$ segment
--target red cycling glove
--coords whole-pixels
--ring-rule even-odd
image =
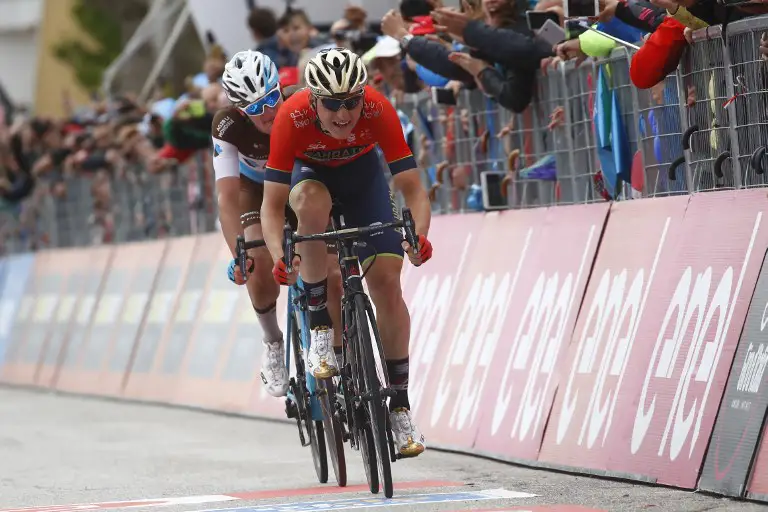
[[[272,273],[275,280],[278,284],[283,285],[288,285],[288,275],[286,263],[284,257],[281,257],[274,265]]]
[[[285,257],[283,256],[274,264],[272,273],[275,280],[278,284],[287,286],[292,285],[294,280],[289,279],[291,275],[295,274],[298,269],[294,267],[293,271],[290,275],[287,270],[287,266],[285,261]],[[295,253],[294,258],[298,257],[300,259],[299,255]]]
[[[415,255],[410,252],[407,253],[409,259],[414,266],[419,266],[427,261],[432,257],[433,249],[431,242],[423,235],[418,235],[419,252]]]

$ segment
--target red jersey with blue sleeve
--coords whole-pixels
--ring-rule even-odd
[[[339,167],[354,161],[373,150],[378,143],[393,175],[417,167],[415,159],[405,139],[398,114],[383,94],[366,85],[362,114],[351,135],[345,140],[334,139],[321,131],[317,124],[316,114],[310,106],[310,91],[306,89],[293,94],[281,107],[275,119],[272,131],[270,144],[272,149],[267,163],[265,180],[290,184],[292,171],[296,160],[319,164],[326,167]]]

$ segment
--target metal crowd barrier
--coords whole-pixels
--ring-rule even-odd
[[[154,239],[209,232],[216,229],[217,213],[213,181],[209,167],[204,160],[210,157],[208,151],[201,151],[188,163],[157,174],[150,173],[142,166],[129,166],[117,174],[105,171],[86,173],[66,179],[57,185],[43,177],[38,183],[32,196],[17,205],[0,208],[0,236],[3,242],[0,249],[5,254],[31,251],[49,247],[67,247],[88,246]],[[56,194],[55,187],[61,187]]]
[[[466,203],[457,204],[456,197],[479,186],[482,172],[505,171],[509,174],[503,185],[509,209],[611,200],[623,200],[702,192],[721,189],[765,186],[766,150],[768,143],[768,62],[762,60],[758,50],[762,33],[768,32],[768,15],[731,23],[726,33],[719,25],[693,32],[693,43],[675,72],[654,88],[643,90],[632,87],[629,77],[631,54],[624,48],[616,48],[607,59],[588,59],[577,66],[571,61],[539,73],[536,98],[525,112],[516,115],[499,108],[477,91],[463,92],[455,108],[431,104],[426,93],[410,97],[411,118],[421,137],[427,137],[426,183],[435,189],[435,212],[464,211]],[[594,114],[600,109],[618,112],[609,125],[621,124],[620,132],[600,137],[608,125]],[[546,157],[553,162],[557,172],[537,177],[532,166]],[[609,196],[602,194],[611,167],[618,176]],[[451,179],[461,168],[469,168],[470,184]],[[485,133],[498,133],[507,126],[499,140],[485,140]],[[443,134],[450,127],[456,135],[446,138]],[[471,119],[461,128],[462,117]],[[415,108],[431,113],[425,117]]]
[[[462,91],[456,106],[434,105],[427,91],[406,97],[397,107],[410,118],[415,128],[414,146],[436,214],[482,209],[481,174],[488,172],[505,175],[501,192],[509,209],[688,194],[718,189],[766,186],[766,147],[768,143],[768,62],[762,60],[758,49],[762,33],[768,32],[768,15],[728,24],[727,35],[720,25],[693,32],[693,43],[675,72],[654,88],[641,91],[631,86],[629,75],[631,56],[624,48],[616,48],[608,58],[564,63],[540,71],[534,101],[524,113],[514,114],[501,108],[479,91]],[[215,230],[217,217],[213,178],[207,164],[208,152],[199,152],[195,162],[156,176],[140,168],[127,169],[120,177],[99,173],[66,180],[64,197],[48,193],[53,185],[45,183],[19,209],[0,208],[0,234],[4,242],[0,248],[4,253],[28,251],[44,247],[65,247],[153,239]],[[600,109],[617,115],[595,117]],[[609,186],[611,173],[618,175],[614,186]]]

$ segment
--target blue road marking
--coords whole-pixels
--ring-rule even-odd
[[[493,490],[462,492],[421,494],[396,496],[391,499],[380,497],[370,497],[351,499],[312,501],[277,504],[210,510],[204,512],[288,512],[340,510],[425,504],[466,501],[473,501],[518,498],[516,499],[535,497],[535,494],[525,493],[500,489]]]

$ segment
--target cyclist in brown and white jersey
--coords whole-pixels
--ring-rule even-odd
[[[277,68],[270,58],[256,51],[247,50],[238,53],[226,64],[222,79],[223,88],[232,105],[217,112],[212,122],[213,166],[215,172],[220,220],[223,235],[234,258],[237,236],[244,233],[246,240],[262,239],[260,216],[264,187],[265,165],[270,152],[270,132],[277,112],[290,92],[281,90]],[[276,305],[280,290],[272,275],[273,262],[266,247],[248,251],[249,278],[246,284],[252,304],[264,333],[261,377],[269,394],[276,397],[285,396],[288,388],[288,372],[285,366],[285,351],[282,333],[277,320]],[[337,260],[329,257],[329,271],[336,273],[328,292],[337,299],[329,307],[329,312],[337,319],[340,315],[341,286]],[[228,269],[229,279],[238,284],[244,284],[243,276],[233,257]],[[286,218],[296,227],[296,215],[286,206]]]

